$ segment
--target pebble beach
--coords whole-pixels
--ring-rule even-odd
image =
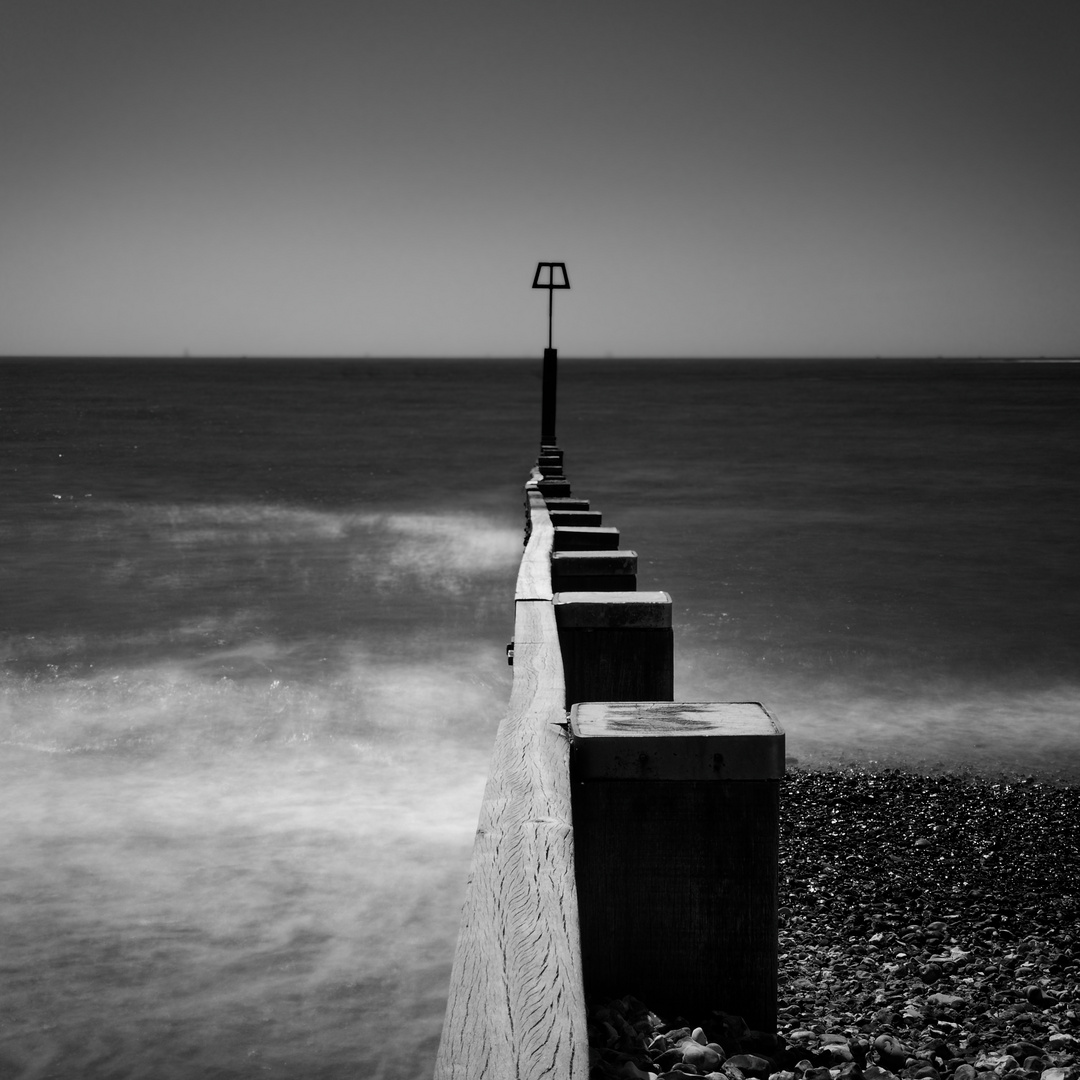
[[[633,996],[590,1005],[591,1074],[595,1079],[672,1080],[688,1075],[740,1080],[1080,1080],[1080,787],[1037,779],[847,769],[831,771],[791,771],[782,783],[781,809],[778,1033],[751,1032],[737,1015],[659,1017]]]

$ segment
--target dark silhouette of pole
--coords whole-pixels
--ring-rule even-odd
[[[544,350],[542,382],[542,408],[541,447],[557,447],[556,429],[557,350],[549,347]]]
[[[535,273],[532,288],[546,288],[549,292],[549,337],[548,346],[544,351],[542,386],[542,405],[541,446],[557,446],[555,433],[557,374],[557,351],[553,346],[553,293],[555,289],[570,289],[565,263],[539,262]],[[546,269],[546,280],[540,280]]]

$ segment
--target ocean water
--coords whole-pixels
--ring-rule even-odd
[[[522,543],[521,486],[535,457],[539,425],[539,362],[0,361],[0,544],[0,1077],[417,1077],[432,1071],[472,841],[493,734],[508,696],[513,583]],[[640,555],[639,585],[673,594],[678,698],[763,701],[783,723],[791,757],[812,765],[852,761],[1080,777],[1080,632],[1078,366],[1016,363],[562,362],[558,429],[572,483]]]

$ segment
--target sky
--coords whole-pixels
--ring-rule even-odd
[[[530,288],[537,261],[565,261],[572,289],[555,294],[554,343],[562,356],[1080,356],[1080,5],[1074,0],[390,0],[0,0],[0,355],[539,356],[547,342],[547,294]]]

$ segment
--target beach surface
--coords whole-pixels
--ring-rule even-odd
[[[1080,1074],[1077,1011],[1080,1001],[1080,788],[1033,779],[885,770],[846,769],[792,772],[783,781],[781,812],[779,1024],[777,1035],[749,1032],[736,1016],[658,1017],[634,998],[592,1004],[590,1030],[594,1076],[711,1075],[816,1080],[905,1078],[909,1080],[1074,1080]]]

